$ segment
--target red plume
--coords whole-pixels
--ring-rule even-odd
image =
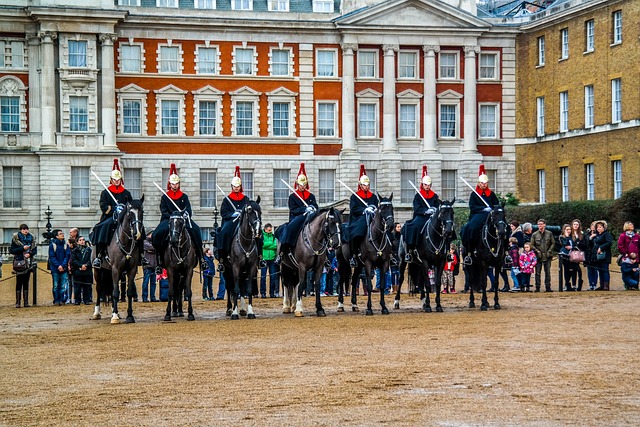
[[[423,165],[422,172],[422,178],[423,178],[428,175],[427,172],[427,166],[425,165]]]
[[[300,165],[299,171],[295,179],[294,186],[295,189],[299,189],[298,188],[300,184],[298,182],[298,177],[301,175],[307,176],[304,163],[302,162]],[[308,187],[308,183],[307,181],[307,185]]]
[[[359,178],[366,174],[365,168],[364,164],[361,164],[360,169],[360,173]]]
[[[175,164],[173,162],[170,166],[170,169],[167,184],[167,190],[170,190],[171,188],[170,183],[170,179],[171,175],[176,174],[177,176],[177,169]]]
[[[114,162],[112,170],[116,170],[121,171],[119,164],[119,162],[117,158],[113,160],[115,161]]]
[[[479,167],[479,171],[478,176],[480,176],[484,174],[485,176],[486,174],[485,168],[483,164],[482,163]]]
[[[240,172],[240,167],[238,166],[236,166],[234,174],[234,177],[239,177],[239,178],[241,177]]]

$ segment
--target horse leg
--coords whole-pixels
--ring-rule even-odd
[[[406,262],[402,257],[401,259],[399,269],[399,276],[395,298],[394,303],[394,309],[399,309],[400,307],[401,288],[404,280],[404,276],[407,263]]]
[[[366,276],[365,284],[367,292],[367,308],[365,312],[365,315],[369,316],[373,315],[372,305],[371,301],[372,297],[372,279],[373,265],[368,261],[365,265],[365,278]]]
[[[306,282],[307,276],[306,271],[302,266],[298,270],[298,283],[296,287],[297,292],[296,293],[296,302],[294,312],[295,317],[304,317],[302,299],[304,291],[305,291],[307,286]]]
[[[359,265],[354,268],[353,274],[351,278],[351,295],[352,311],[355,312],[359,311],[359,308],[357,304],[357,292],[358,282],[360,279],[360,274],[362,269],[363,268]]]
[[[250,289],[248,298],[247,315],[247,319],[255,319],[256,317],[253,311],[252,304],[253,293],[252,289]],[[254,262],[254,267],[250,268],[249,275],[249,282],[250,286],[253,281],[252,277],[257,277],[257,266]]]
[[[226,316],[231,316],[232,312],[232,294],[233,290],[227,286],[226,290],[227,298],[227,305]],[[227,273],[226,272],[227,270],[225,269],[225,273],[223,273],[225,277],[225,283],[231,284],[232,282],[232,277]]]
[[[120,279],[120,272],[113,268],[111,273],[113,282],[112,299],[112,313],[111,324],[120,324],[120,318],[118,313],[118,309],[117,305],[120,297],[120,285],[119,287]]]
[[[487,298],[486,282],[487,280],[487,267],[482,267],[481,270],[480,283],[482,290],[482,296],[481,305],[480,307],[481,311],[487,311],[489,306]]]
[[[469,303],[468,308],[475,308],[474,290],[476,287],[476,282],[478,281],[475,264],[473,264],[466,269],[466,274],[469,274]]]
[[[189,269],[186,275],[185,288],[185,298],[187,299],[188,307],[188,314],[187,321],[194,321],[195,319],[193,312],[192,299],[192,293],[191,284],[193,273],[193,269]]]
[[[494,294],[494,309],[496,310],[500,310],[501,308],[500,304],[499,303],[499,287],[496,285],[496,288]],[[496,271],[501,271],[501,266],[497,268],[496,267]],[[496,283],[497,285],[497,277],[501,274],[496,274]],[[499,255],[502,257],[501,260],[503,257],[503,255]]]
[[[100,310],[101,312],[100,302],[102,291],[103,285],[100,276],[99,278],[100,273],[100,269],[94,269],[94,274],[96,286],[96,300],[94,309],[94,313],[91,318],[91,320],[97,320],[101,319],[101,315]]]
[[[293,298],[293,283],[290,270],[285,266],[283,265],[280,270],[281,274],[282,287],[283,291],[283,308],[282,310],[283,314],[289,314],[292,312],[291,307],[291,301]]]
[[[386,275],[389,268],[389,261],[383,263],[380,273],[381,280],[380,293],[380,297],[381,313],[384,315],[390,313],[386,307],[384,298],[386,286]]]
[[[314,285],[316,300],[316,313],[318,317],[325,317],[326,315],[321,303],[320,286],[320,282],[322,274],[324,262],[322,262],[319,267],[316,268],[314,279]]]
[[[127,273],[127,316],[125,322],[128,323],[136,323],[133,315],[132,303],[134,295],[137,295],[137,291],[135,283],[135,278],[137,266],[137,261],[134,267],[130,267],[131,271]]]
[[[435,271],[436,277],[435,275],[436,285],[436,312],[443,312],[443,309],[441,305],[441,297],[440,293],[441,287],[441,281],[444,265],[441,261],[437,263]]]

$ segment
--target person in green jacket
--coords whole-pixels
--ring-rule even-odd
[[[267,273],[270,278],[269,294],[270,298],[275,298],[279,297],[279,273],[277,264],[274,262],[277,254],[277,240],[273,233],[273,228],[271,224],[268,223],[264,225],[262,253],[263,260],[266,262],[266,266],[261,268],[260,293],[262,298],[266,298],[266,285]]]

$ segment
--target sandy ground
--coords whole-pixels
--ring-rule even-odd
[[[14,280],[0,282],[0,425],[131,425],[152,426],[241,424],[246,425],[340,426],[373,425],[495,426],[640,425],[640,376],[637,365],[640,336],[638,325],[639,292],[623,291],[619,274],[612,273],[612,292],[501,294],[502,311],[467,309],[468,294],[443,295],[444,313],[422,313],[418,297],[404,294],[400,308],[383,317],[376,301],[372,318],[354,312],[336,313],[336,297],[323,297],[327,318],[316,318],[310,298],[305,300],[306,317],[296,318],[281,313],[282,300],[268,299],[255,301],[256,320],[230,321],[224,314],[225,303],[202,301],[199,289],[195,293],[195,323],[180,318],[173,322],[163,322],[164,303],[135,303],[136,324],[109,325],[109,309],[103,308],[103,320],[91,321],[93,306],[50,306],[50,279],[40,273],[39,307],[14,309]]]

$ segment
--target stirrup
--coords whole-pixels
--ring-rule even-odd
[[[410,253],[408,252],[406,253],[404,258],[405,262],[410,262],[412,261],[412,257]]]
[[[96,257],[91,265],[95,268],[101,268],[101,261],[99,257]]]
[[[155,268],[155,274],[158,275],[162,275],[163,269],[161,266],[157,265]]]
[[[146,267],[149,266],[149,262],[145,256],[142,256],[141,259],[141,265],[142,267]]]
[[[219,262],[217,269],[218,272],[223,273],[225,271],[224,266],[222,262]]]
[[[324,265],[326,268],[330,268],[331,266],[331,261],[328,260],[330,259],[325,259]]]
[[[463,264],[469,266],[467,265],[472,265],[472,258],[468,255],[466,255],[463,260]]]
[[[282,257],[281,254],[278,254],[274,261],[275,266],[276,265],[280,265],[282,261]]]
[[[265,268],[267,267],[267,263],[264,259],[260,259],[259,262],[259,268]]]
[[[357,262],[355,258],[355,255],[350,258],[349,263],[351,267],[355,267],[357,266]]]

